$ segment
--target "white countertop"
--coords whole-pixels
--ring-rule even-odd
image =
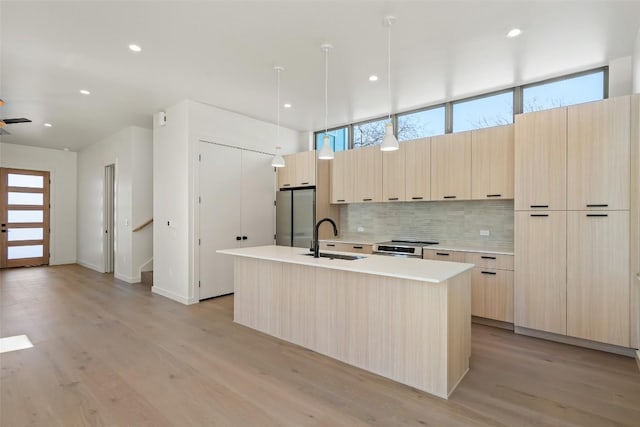
[[[406,258],[393,257],[377,255],[364,255],[365,258],[354,260],[345,260],[322,258],[315,258],[306,255],[310,251],[300,248],[273,245],[266,246],[219,250],[216,253],[303,265],[362,273],[434,283],[440,283],[474,267],[473,264]],[[352,253],[334,252],[349,255],[356,255]]]

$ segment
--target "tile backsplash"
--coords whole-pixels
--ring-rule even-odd
[[[342,239],[370,236],[377,238],[396,238],[416,240],[461,241],[472,243],[513,244],[514,226],[514,207],[513,200],[479,200],[475,201],[450,201],[356,204],[340,205],[340,230]],[[480,236],[480,230],[489,230],[490,236]]]

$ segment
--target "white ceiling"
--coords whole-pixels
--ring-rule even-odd
[[[233,1],[196,2],[176,1],[107,2],[3,1],[0,5],[1,56],[0,95],[6,103],[0,111],[2,118],[29,117],[34,123],[7,126],[12,135],[2,137],[2,142],[78,150],[132,124],[150,128],[153,113],[188,98],[275,123],[275,64],[287,68],[282,74],[282,102],[292,102],[293,108],[281,111],[283,125],[299,130],[316,130],[324,127],[324,75],[322,42],[331,42],[335,47],[330,53],[329,104],[329,127],[386,114],[388,107],[386,91],[386,32],[382,18],[390,13],[398,17],[392,33],[392,74],[393,112],[397,112],[607,64],[612,59],[631,55],[640,20],[640,2],[478,1]],[[513,40],[504,36],[511,27],[522,27],[523,34]],[[130,42],[140,44],[144,50],[137,55],[128,49]],[[371,84],[366,78],[373,73],[380,75],[380,81]],[[78,93],[82,88],[92,91],[89,97]],[[54,124],[45,129],[43,122]]]

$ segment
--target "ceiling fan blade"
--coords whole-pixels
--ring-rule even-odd
[[[32,122],[30,119],[24,118],[14,118],[12,119],[3,119],[6,125],[7,124],[23,123],[27,123]]]
[[[10,132],[9,132],[3,128],[0,128],[0,135],[11,135]]]

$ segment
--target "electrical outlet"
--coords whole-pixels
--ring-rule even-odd
[[[358,228],[357,226],[357,231],[360,232],[364,232],[364,227],[360,226]]]
[[[483,236],[488,236],[490,235],[490,231],[488,230],[480,230],[480,235]]]

